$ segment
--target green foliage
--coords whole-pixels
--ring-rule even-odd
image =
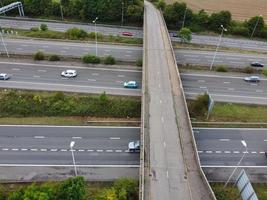
[[[104,62],[104,64],[109,65],[114,65],[116,62],[115,58],[109,55],[110,56],[105,57]]]
[[[107,97],[105,93],[99,96],[93,95],[69,95],[62,92],[40,93],[34,92],[30,92],[15,90],[8,90],[6,91],[0,91],[0,117],[31,117],[54,116],[83,116],[106,117],[114,117],[123,118],[128,116],[131,117],[140,117],[140,100],[132,98],[122,97]]]
[[[227,67],[223,66],[218,66],[217,68],[216,66],[216,71],[219,72],[227,72],[228,71]]]
[[[264,20],[262,16],[257,16],[250,18],[246,24],[247,27],[249,31],[250,35],[251,35],[255,27],[254,36],[260,36],[261,31],[263,30],[264,26],[265,25]]]
[[[23,35],[29,37],[47,38],[58,39],[64,39],[65,35],[63,32],[54,31],[50,30],[44,31],[38,31],[40,30],[36,31],[25,32]]]
[[[25,189],[22,200],[54,200],[55,191],[53,189],[50,185],[46,184],[45,184],[41,186],[37,186],[36,184],[33,184],[29,186]]]
[[[165,10],[166,6],[166,2],[163,0],[159,0],[161,1],[157,2],[157,4],[156,4],[158,9],[162,10],[163,12]]]
[[[75,27],[70,29],[69,28],[66,32],[66,35],[68,39],[76,40],[79,39],[84,39],[88,36],[87,32],[82,29],[79,29]]]
[[[166,22],[170,27],[174,27],[179,29],[181,28],[184,15],[186,8],[187,7],[185,3],[183,3],[175,2],[175,3],[167,5],[164,11],[164,17],[166,21]],[[189,8],[188,10],[190,10]]]
[[[57,198],[55,199],[74,200],[84,200],[85,198],[86,192],[85,188],[86,184],[84,178],[82,177],[78,177],[74,178],[70,178],[65,181],[61,184],[60,185],[57,192]]]
[[[86,55],[82,57],[82,61],[85,63],[91,63],[96,64],[100,63],[101,59],[98,57],[94,55]]]
[[[249,29],[247,27],[243,26],[233,26],[231,29],[231,33],[235,35],[236,35],[247,36],[245,37],[249,36]]]
[[[207,113],[209,101],[209,97],[207,93],[203,94],[205,95],[199,95],[196,100],[189,103],[188,107],[190,114],[192,117],[203,116]]]
[[[263,69],[265,70],[262,70],[262,74],[266,76],[267,76],[267,69]]]
[[[123,179],[119,179],[114,182],[114,186],[113,186],[115,190],[116,195],[118,199],[119,200],[134,200],[138,199],[138,192],[139,188],[138,187],[138,183],[137,181],[132,179],[122,178]]]
[[[181,39],[181,42],[184,43],[189,43],[191,41],[192,37],[192,33],[190,29],[186,28],[182,28],[179,32],[180,33],[178,33]]]
[[[212,13],[210,17],[209,16],[209,21],[208,23],[209,29],[214,31],[217,32],[221,32],[221,25],[222,25],[226,28],[228,28],[230,26],[232,18],[231,20],[231,13],[228,11],[221,11],[218,13]]]
[[[40,29],[37,27],[32,27],[30,30],[34,32],[38,32]]]
[[[44,60],[45,58],[45,56],[43,52],[42,51],[38,51],[38,52],[34,54],[34,60]]]
[[[40,26],[40,30],[43,31],[47,31],[48,30],[48,26],[45,24],[41,24]]]
[[[115,190],[114,188],[108,188],[106,189],[105,189],[101,191],[95,196],[94,200],[121,200],[119,199],[118,199],[116,195]]]
[[[60,57],[58,55],[54,54],[55,55],[51,55],[49,58],[49,61],[60,61]]]
[[[142,67],[143,63],[142,59],[138,59],[136,62],[136,66],[141,67]]]
[[[255,72],[254,68],[247,66],[249,67],[245,67],[243,71],[244,73],[251,74]]]

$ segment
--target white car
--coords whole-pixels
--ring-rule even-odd
[[[128,151],[131,152],[140,152],[140,141],[138,140],[136,141],[132,141],[128,143]]]
[[[246,77],[245,76],[244,81],[249,82],[260,82],[260,78],[257,76],[248,76],[250,77]]]
[[[75,70],[64,70],[66,71],[62,71],[61,76],[69,78],[76,77],[77,75],[77,71]]]
[[[4,73],[0,73],[0,80],[6,80],[10,79],[11,76],[8,74]]]

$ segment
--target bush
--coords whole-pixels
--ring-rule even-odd
[[[188,107],[191,117],[203,116],[207,113],[208,109],[209,100],[209,96],[206,92],[204,95],[199,95],[196,100],[195,100],[191,102],[190,102]]]
[[[111,56],[107,56],[106,58],[105,56],[104,63],[104,64],[108,65],[112,65],[116,63],[115,58]]]
[[[52,55],[49,57],[49,61],[59,61],[60,59],[61,58],[57,55]]]
[[[218,66],[220,67],[216,67],[216,71],[219,72],[227,72],[228,71],[227,67],[223,66]]]
[[[38,32],[40,29],[37,27],[32,27],[30,30],[34,32]]]
[[[48,26],[45,24],[41,24],[40,26],[40,30],[43,31],[47,31],[48,30]]]
[[[267,76],[267,69],[264,69],[262,72],[263,75]]]
[[[249,36],[249,31],[247,27],[239,26],[234,27],[236,26],[232,27],[231,33],[234,35],[236,35]]]
[[[34,58],[34,60],[44,60],[45,58],[45,56],[43,52],[41,51],[37,51],[39,52],[35,53]]]
[[[143,63],[142,59],[138,59],[136,62],[136,66],[141,67],[142,67]]]
[[[82,57],[82,61],[85,63],[92,63],[97,64],[101,62],[99,61],[101,61],[99,57],[92,55],[86,55]]]
[[[76,40],[79,39],[86,39],[84,38],[88,37],[88,33],[82,29],[79,29],[75,27],[70,29],[69,28],[66,32],[66,35],[68,39]]]
[[[254,73],[255,69],[254,71],[254,68],[250,67],[245,67],[243,71],[245,73],[249,74]]]

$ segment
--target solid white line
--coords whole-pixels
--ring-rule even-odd
[[[113,140],[120,140],[120,137],[111,137],[108,139]]]
[[[74,137],[71,138],[73,139],[82,139],[82,137],[78,137],[74,136]]]
[[[46,164],[48,165],[36,164],[0,164],[0,167],[12,167],[10,166],[15,167],[73,167],[73,165],[52,165]],[[139,165],[76,165],[76,167],[84,167],[101,168],[139,168]]]
[[[213,165],[215,166],[211,165],[201,165],[202,168],[234,168],[238,166],[229,166],[219,165]],[[240,166],[242,165],[239,166],[237,167],[242,168],[267,168],[267,166]]]
[[[120,127],[108,126],[61,126],[55,125],[57,126],[49,125],[0,125],[0,127],[34,127],[51,128],[83,128],[96,129],[100,128],[105,129],[140,129],[140,127],[131,127],[123,126],[125,127],[121,126]]]
[[[256,131],[263,130],[267,130],[267,128],[209,128],[197,127],[192,128],[195,130],[196,129],[202,130],[200,129],[205,130],[205,129],[214,130],[244,130],[242,131],[246,130],[250,130],[248,131],[254,130],[258,130]],[[265,140],[263,141],[267,141],[267,139]]]

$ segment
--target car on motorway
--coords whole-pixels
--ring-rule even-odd
[[[75,70],[64,70],[66,71],[62,71],[61,76],[69,78],[76,77],[77,75],[77,71]]]
[[[248,76],[250,77],[246,77],[245,76],[244,81],[249,82],[257,82],[255,83],[260,82],[260,78],[257,76]]]
[[[125,84],[123,84],[125,88],[138,88],[138,85],[136,81],[129,81],[127,82],[127,81],[123,83]]]
[[[122,32],[122,35],[125,36],[133,36],[133,33],[129,32]]]
[[[9,74],[5,73],[0,73],[0,80],[6,80],[10,79],[11,76]]]
[[[264,64],[259,62],[253,62],[249,64],[252,66],[255,67],[264,67]]]
[[[140,141],[138,140],[136,141],[132,141],[128,143],[128,151],[131,152],[140,152]]]

